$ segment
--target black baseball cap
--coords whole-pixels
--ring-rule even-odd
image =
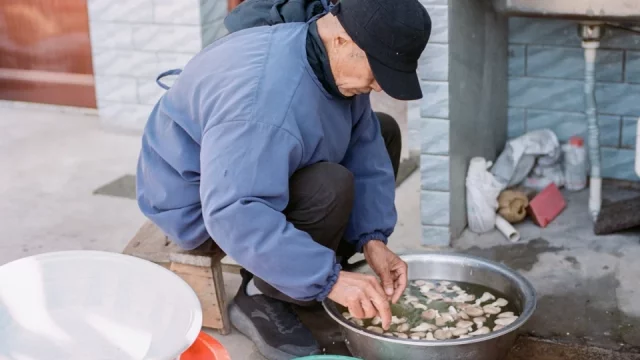
[[[400,100],[413,100],[423,98],[417,71],[418,63],[420,56],[427,44],[431,31],[431,19],[423,5],[417,0],[340,0],[331,10],[347,33],[352,39],[366,54],[374,76],[382,89],[390,96]]]

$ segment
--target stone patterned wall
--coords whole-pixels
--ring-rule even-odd
[[[534,129],[549,128],[555,131],[561,141],[567,141],[571,135],[586,135],[586,120],[584,114],[583,82],[584,70],[584,57],[575,23],[568,21],[543,19],[511,18],[509,24],[509,137],[515,137]],[[601,137],[603,177],[631,180],[639,180],[634,172],[636,123],[640,114],[640,35],[622,30],[608,29],[598,51],[596,73],[596,93]]]
[[[448,42],[448,0],[421,0],[431,16],[432,22],[432,31],[430,39],[421,59],[419,70],[424,98],[409,104],[409,112],[410,140],[418,143],[421,155],[420,160],[421,182],[421,206],[422,240],[423,245],[448,245],[450,240],[449,229],[449,206],[450,202],[449,189],[449,115],[448,64],[449,59]]]
[[[142,129],[153,106],[164,92],[155,82],[156,76],[165,70],[182,67],[198,52],[205,46],[224,34],[223,20],[227,10],[226,0],[89,0],[88,4],[93,60],[99,114],[105,125],[135,130]]]

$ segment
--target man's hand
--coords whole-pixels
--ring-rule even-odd
[[[382,326],[384,330],[388,329],[391,323],[391,311],[389,302],[378,280],[375,276],[341,271],[336,282],[328,296],[333,301],[347,307],[351,315],[356,318],[363,319],[372,318],[376,316],[380,317],[382,321]]]
[[[395,304],[400,298],[407,286],[407,277],[408,275],[407,264],[394,253],[381,241],[373,240],[365,244],[363,250],[366,261],[369,265],[380,278],[386,294],[391,301]]]

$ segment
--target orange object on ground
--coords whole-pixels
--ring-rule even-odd
[[[534,197],[529,204],[528,211],[534,222],[541,227],[545,227],[559,215],[563,211],[566,206],[566,203],[562,195],[557,187],[554,183],[552,183]]]
[[[190,348],[188,349],[180,356],[178,360],[231,360],[230,356],[225,348],[217,340],[203,332],[200,332],[197,338]]]

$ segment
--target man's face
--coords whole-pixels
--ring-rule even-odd
[[[345,96],[349,97],[374,91],[382,91],[374,77],[366,56],[365,52],[358,47],[350,38],[342,37],[337,37],[334,41],[332,54],[329,55],[331,68],[335,81],[340,92]]]

